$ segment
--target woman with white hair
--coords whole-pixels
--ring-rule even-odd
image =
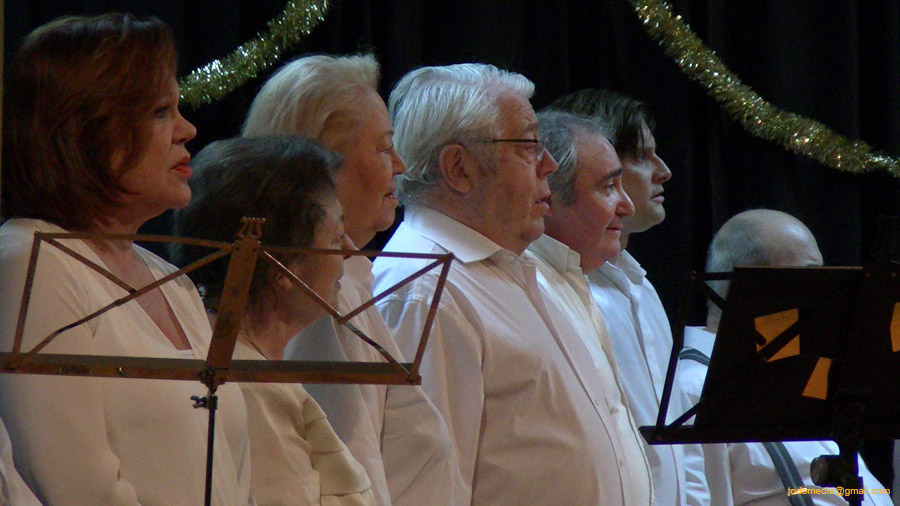
[[[407,169],[393,146],[393,130],[385,105],[377,90],[379,67],[372,55],[337,57],[315,55],[290,62],[272,76],[254,100],[243,129],[243,136],[279,134],[306,136],[341,154],[345,160],[335,175],[338,199],[344,210],[345,232],[356,245],[366,245],[377,232],[391,227],[398,202],[394,177]],[[319,402],[353,455],[366,468],[380,504],[468,504],[471,491],[463,484],[444,420],[419,387],[374,385],[307,385],[307,389]],[[384,360],[378,352],[342,326],[336,328],[327,317],[309,328],[285,350],[285,357],[297,359],[339,359],[375,362]],[[345,260],[338,309],[345,313],[372,297],[372,261],[356,255]],[[403,357],[382,318],[372,307],[350,321],[398,359]]]

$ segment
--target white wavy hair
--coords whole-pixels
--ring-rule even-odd
[[[524,76],[486,64],[469,63],[437,67],[425,67],[410,72],[400,80],[391,92],[388,107],[395,131],[394,140],[397,150],[407,163],[407,171],[397,179],[401,200],[405,203],[419,202],[441,179],[439,159],[442,148],[448,144],[470,142],[491,137],[496,131],[499,118],[499,109],[496,103],[498,95],[508,93],[519,95],[528,101],[534,93],[534,84]]]
[[[273,135],[300,135],[317,140],[331,149],[353,141],[354,113],[348,106],[361,96],[371,91],[376,93],[379,79],[379,65],[372,54],[335,57],[326,55],[307,56],[292,61],[285,65],[269,78],[253,101],[242,129],[242,136]]]

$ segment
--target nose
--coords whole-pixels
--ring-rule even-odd
[[[176,124],[173,133],[175,143],[180,144],[186,143],[196,137],[197,133],[197,129],[193,124],[183,117],[179,111],[177,113]]]
[[[545,178],[550,174],[556,172],[558,168],[558,164],[551,154],[544,148],[543,156],[537,165],[537,174],[538,178]]]
[[[616,208],[616,214],[619,216],[632,216],[635,212],[635,208],[633,202],[630,198],[628,194],[621,187],[618,192],[619,194],[619,199]]]
[[[654,175],[656,182],[663,183],[671,179],[672,174],[666,163],[658,156],[654,153],[654,163],[655,167],[654,171]]]
[[[399,175],[405,173],[407,169],[407,167],[404,161],[393,146],[391,149],[392,175]]]

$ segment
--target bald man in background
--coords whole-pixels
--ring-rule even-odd
[[[708,444],[702,446],[699,454],[695,445],[686,447],[685,460],[688,465],[696,465],[699,459],[703,461],[711,496],[710,504],[717,506],[739,506],[743,505],[766,506],[805,504],[845,506],[846,501],[838,494],[800,494],[788,497],[787,488],[819,488],[810,478],[810,465],[813,459],[822,455],[840,453],[833,441],[803,441],[796,442]],[[792,216],[779,211],[759,209],[742,212],[728,220],[714,237],[709,250],[706,267],[708,272],[730,272],[736,266],[795,267],[820,266],[824,263],[814,236],[804,224]],[[706,327],[685,327],[685,346],[681,352],[676,382],[685,406],[696,405],[702,391],[722,311],[710,303]],[[863,504],[874,506],[891,506],[890,495],[886,494],[865,494]],[[884,488],[859,459],[859,469],[868,490]],[[720,296],[725,297],[728,289],[728,281],[714,281],[709,284]],[[781,464],[776,470],[775,460]]]

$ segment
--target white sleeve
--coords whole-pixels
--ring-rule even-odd
[[[726,444],[689,444],[684,446],[684,458],[686,481],[687,503],[692,505],[732,506],[734,502],[731,485],[730,463]],[[707,367],[689,360],[682,359],[679,363],[674,394],[680,395],[683,408],[688,409],[694,406],[699,400],[705,379]],[[693,418],[686,423],[693,424]]]
[[[88,505],[116,505],[137,504],[136,494],[131,484],[120,478],[120,462],[109,446],[100,380],[94,378],[9,374],[0,374],[0,415],[6,423],[15,448],[17,465],[23,478],[45,504]],[[44,243],[35,277],[24,338],[23,350],[29,349],[53,331],[90,313],[87,294],[66,264],[62,255]],[[0,350],[11,351],[31,246],[31,242],[6,241],[0,248],[0,335]],[[97,354],[90,324],[83,324],[58,336],[44,351],[51,353]]]
[[[711,504],[723,504],[711,502],[710,490],[707,480],[704,458],[704,446],[699,444],[683,444],[686,486],[686,501],[689,506],[707,506]],[[684,389],[686,388],[696,394],[702,387],[702,378],[689,378],[694,381],[687,380],[680,374],[671,395],[680,396],[682,406],[686,409],[691,407],[697,402],[697,396],[688,394]],[[692,364],[688,367],[683,367],[689,365],[686,361],[682,361],[679,368],[683,373],[685,369],[692,371],[691,366],[702,367],[698,364]],[[695,384],[698,379],[701,383],[699,387]],[[678,412],[677,416],[682,415]]]
[[[484,382],[481,368],[482,351],[480,334],[470,322],[460,314],[449,293],[445,291],[433,323],[421,365],[422,388],[446,420],[451,440],[455,448],[463,481],[468,490],[465,495],[470,495],[472,486],[484,405]],[[403,300],[389,298],[379,303],[379,309],[404,355],[410,360],[414,358],[430,305],[423,300]]]
[[[686,444],[684,447],[684,459],[686,483],[686,498],[688,506],[704,506],[712,504],[706,476],[703,448],[700,444]]]
[[[388,481],[395,506],[430,504],[462,505],[471,503],[471,492],[462,482],[456,456],[440,414],[419,386],[393,385],[388,387],[385,408],[384,432],[382,436],[382,448],[385,468],[389,470]]]
[[[248,412],[248,428],[250,435],[253,467],[251,492],[259,505],[292,503],[318,505],[320,497],[319,474],[314,468],[310,457],[311,449],[307,441],[306,421],[301,411],[280,385],[242,383],[240,387],[246,403]]]
[[[40,503],[19,475],[14,466],[12,449],[8,434],[2,420],[0,420],[0,506],[40,506]]]
[[[355,458],[364,468],[371,482],[378,505],[391,505],[391,498],[386,477],[380,442],[380,431],[375,428],[371,406],[367,402],[360,385],[350,384],[311,384],[303,385],[307,392],[312,396],[327,415],[335,431],[343,442],[350,450]],[[285,357],[294,360],[323,360],[344,361],[351,360],[342,348],[334,322],[330,316],[324,316],[302,331],[285,349]],[[362,357],[352,357],[352,360],[366,360]]]

